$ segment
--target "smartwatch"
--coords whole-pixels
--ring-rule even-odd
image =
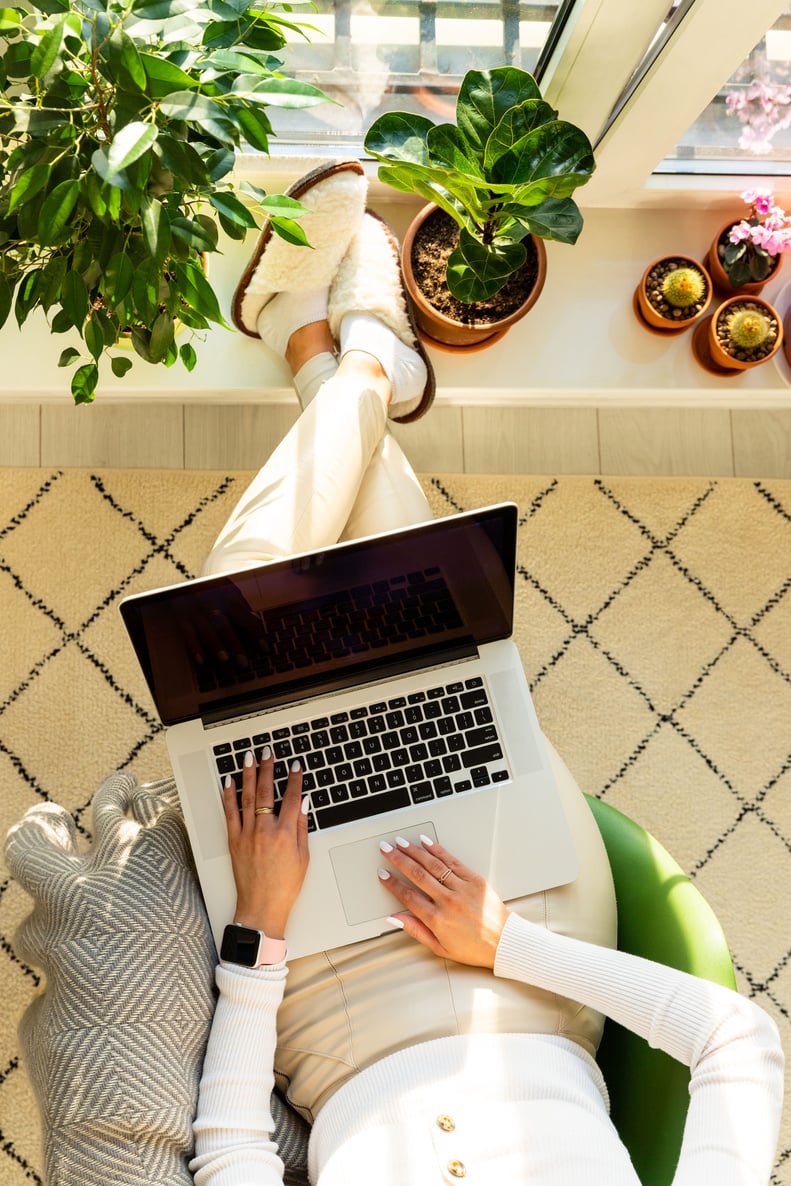
[[[263,932],[240,924],[232,923],[225,926],[220,953],[220,960],[253,969],[285,961],[287,949],[285,939],[271,939]]]

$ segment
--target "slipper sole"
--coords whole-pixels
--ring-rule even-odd
[[[271,221],[267,220],[259,235],[254,251],[237,285],[232,298],[231,315],[233,323],[240,331],[253,338],[259,338],[256,326],[258,316],[270,297],[262,296],[261,303],[257,306],[254,317],[243,306],[248,289],[274,232]],[[298,200],[318,183],[335,175],[348,172],[364,177],[364,168],[358,160],[340,162],[319,166],[301,178],[285,191],[285,195]]]

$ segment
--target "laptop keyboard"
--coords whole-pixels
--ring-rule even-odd
[[[322,829],[491,785],[510,776],[482,677],[458,681],[260,733],[248,734],[213,746],[217,771],[222,782],[227,774],[234,775],[239,788],[245,752],[252,749],[259,762],[263,746],[268,743],[274,751],[275,804],[277,810],[285,787],[289,765],[297,758],[303,767],[303,790],[310,795],[309,830]]]

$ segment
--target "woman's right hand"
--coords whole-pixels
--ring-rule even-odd
[[[389,846],[380,845],[381,854],[401,876],[395,877],[386,869],[379,874],[382,883],[410,913],[400,913],[393,916],[408,934],[426,946],[438,956],[474,966],[493,968],[498,943],[509,912],[491,885],[481,876],[472,871],[437,842],[423,837],[419,846],[398,837]]]
[[[284,938],[287,921],[303,883],[309,860],[307,815],[302,809],[302,771],[298,762],[293,762],[278,816],[274,812],[274,760],[270,747],[266,747],[257,773],[252,752],[248,752],[242,774],[242,812],[240,817],[235,781],[229,776],[225,783],[224,802],[229,848],[237,893],[237,906],[233,921],[264,932],[269,938]]]

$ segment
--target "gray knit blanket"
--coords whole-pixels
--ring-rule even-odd
[[[33,908],[14,938],[17,956],[45,972],[45,986],[22,1018],[20,1033],[23,1055],[41,1112],[47,1186],[189,1186],[192,1180],[187,1165],[192,1152],[192,1130],[201,1068],[215,1003],[214,976],[216,953],[192,861],[173,780],[142,786],[130,775],[116,772],[103,783],[93,800],[93,839],[88,851],[81,851],[73,818],[51,802],[32,807],[7,835],[6,854],[9,870],[33,899]],[[276,1094],[271,1101],[287,1184],[306,1183],[307,1126]]]

